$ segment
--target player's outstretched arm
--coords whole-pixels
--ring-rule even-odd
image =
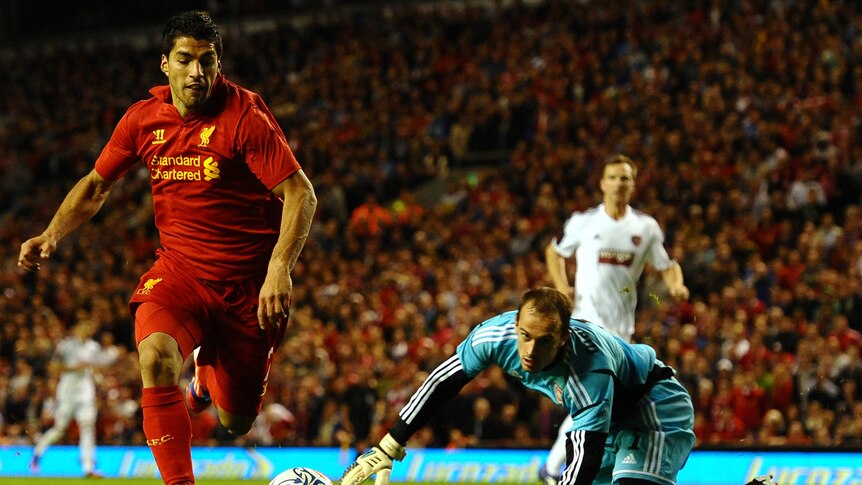
[[[404,446],[412,435],[422,427],[446,403],[456,396],[471,378],[464,370],[458,354],[454,354],[434,369],[413,395],[406,406],[399,411],[399,417],[379,444],[365,453],[346,469],[342,477],[342,485],[357,485],[376,473],[375,485],[388,485],[393,460],[401,461],[405,455]]]
[[[371,448],[346,469],[341,479],[341,485],[359,485],[372,475],[376,475],[375,485],[388,485],[393,464],[393,460],[400,461],[406,456],[404,446],[393,438],[391,434],[387,434],[378,445]]]
[[[43,233],[24,242],[21,247],[19,255],[18,266],[28,271],[38,270],[40,266],[39,259],[47,259],[56,249],[59,240],[93,217],[99,210],[104,203],[115,181],[107,181],[94,170],[79,180],[69,192],[46,229]]]

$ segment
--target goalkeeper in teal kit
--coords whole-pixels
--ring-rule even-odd
[[[505,312],[478,325],[458,347],[456,353],[433,371],[399,414],[399,418],[379,444],[358,458],[344,473],[341,485],[357,485],[376,473],[378,485],[388,482],[393,460],[402,460],[406,454],[404,447],[411,435],[422,427],[442,405],[458,394],[465,384],[489,366],[497,365],[528,388],[538,391],[569,411],[574,422],[567,435],[567,464],[559,485],[601,483],[626,485],[649,484],[674,484],[694,445],[692,402],[684,387],[673,377],[674,371],[656,359],[655,351],[647,345],[629,344],[595,325],[571,318],[571,301],[566,295],[552,288],[535,288],[525,293],[517,311]]]

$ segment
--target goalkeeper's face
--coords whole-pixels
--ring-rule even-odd
[[[527,303],[520,309],[516,322],[517,346],[522,368],[529,372],[538,372],[546,368],[553,363],[565,342],[562,324],[559,317],[556,313],[550,314],[544,314],[536,311],[532,303]]]

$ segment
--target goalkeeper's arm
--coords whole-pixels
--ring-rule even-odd
[[[406,406],[399,413],[399,418],[389,431],[393,438],[403,445],[412,435],[426,424],[442,406],[455,397],[460,391],[472,378],[466,374],[459,357],[456,353],[449,358],[432,371],[417,391],[413,395]]]
[[[379,444],[361,456],[345,470],[341,480],[341,485],[358,485],[372,475],[377,474],[376,485],[388,485],[393,460],[401,461],[406,454],[404,447],[411,436],[427,422],[441,406],[456,396],[471,378],[465,372],[458,356],[453,355],[434,370],[411,398],[407,405],[400,411],[399,418]]]

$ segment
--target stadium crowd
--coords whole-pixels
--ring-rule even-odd
[[[699,445],[862,447],[862,8],[852,2],[713,1],[649,2],[446,3],[321,15],[302,25],[274,22],[271,29],[244,29],[234,23],[226,37],[224,73],[265,96],[317,191],[319,204],[313,233],[296,268],[291,326],[274,364],[264,410],[251,433],[237,440],[227,435],[212,414],[193,415],[196,443],[359,446],[377,438],[428,372],[448,356],[473,325],[515,306],[524,289],[549,283],[541,251],[572,211],[586,209],[600,200],[593,168],[607,155],[623,151],[639,164],[636,205],[659,220],[667,235],[666,245],[682,266],[692,299],[680,305],[665,297],[658,275],[645,275],[635,341],[651,343],[693,394]],[[19,271],[14,264],[22,238],[43,227],[73,180],[88,170],[124,108],[161,82],[156,50],[121,41],[98,40],[8,48],[0,59],[0,246],[0,443],[30,443],[52,423],[54,379],[47,364],[54,346],[75,320],[90,319],[99,323],[102,346],[117,346],[121,362],[100,373],[99,444],[141,444],[140,385],[126,300],[157,248],[144,168],[123,180],[95,224],[83,226],[36,275]],[[510,385],[502,372],[488,372],[473,382],[429,428],[414,436],[413,446],[549,446],[563,416],[549,401]],[[446,186],[433,203],[419,205],[415,192],[422,183],[436,180]]]

